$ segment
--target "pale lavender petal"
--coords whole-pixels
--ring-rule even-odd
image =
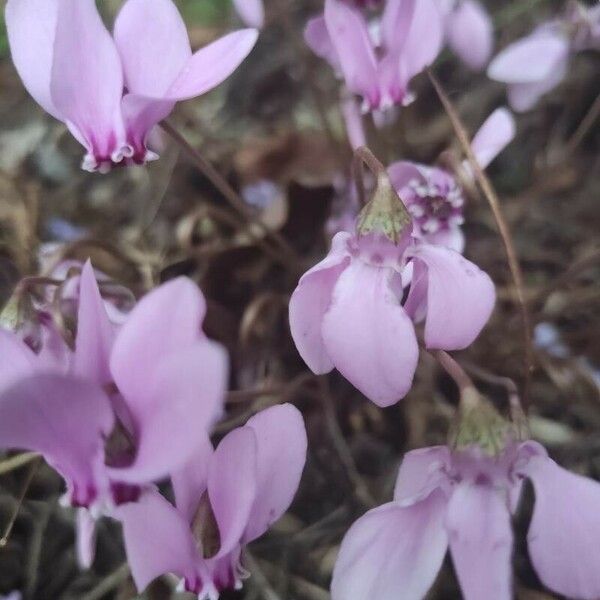
[[[447,536],[443,525],[446,503],[441,493],[437,492],[420,502],[409,507],[402,507],[395,503],[390,503],[370,511],[353,525],[344,538],[334,571],[331,591],[333,600],[421,600],[433,583],[440,568],[447,548]]]
[[[532,109],[541,97],[552,90],[560,84],[566,76],[568,68],[568,60],[566,59],[558,63],[550,76],[538,82],[511,84],[508,87],[508,99],[511,106],[516,112],[524,112]]]
[[[257,484],[256,495],[243,539],[247,543],[259,537],[277,520],[282,516],[289,507],[297,490],[306,461],[307,439],[304,423],[301,413],[292,404],[284,404],[266,409],[249,419],[246,426],[254,431],[257,443]]]
[[[15,333],[6,330],[0,327],[0,356],[3,358],[0,361],[0,392],[23,378],[33,375],[41,366],[34,352]]]
[[[77,130],[79,138],[94,157],[110,160],[113,153],[121,151],[124,143],[124,129],[121,112],[121,100],[123,88],[123,77],[121,63],[116,47],[97,10],[94,0],[58,0],[58,12],[51,81],[51,93],[54,104],[72,130]]]
[[[128,319],[121,329],[113,348],[110,365],[114,380],[125,397],[138,396],[146,394],[149,372],[165,356],[178,351],[193,344],[204,337],[201,326],[206,310],[206,303],[200,290],[191,280],[181,277],[163,284],[142,298],[131,312]]]
[[[455,488],[448,506],[447,522],[450,550],[464,600],[480,600],[484,598],[496,600],[512,600],[512,574],[511,561],[513,541],[509,510],[506,500],[492,484],[481,484],[461,483]]]
[[[541,82],[552,77],[553,73],[566,59],[569,53],[569,42],[567,37],[559,34],[545,33],[535,33],[508,46],[493,59],[488,68],[488,76],[492,79],[509,84],[520,84]]]
[[[114,419],[110,401],[101,388],[84,381],[51,374],[42,374],[23,379],[0,394],[0,444],[5,448],[20,448],[40,452],[53,467],[67,480],[73,503],[86,505],[95,499],[98,489],[97,477],[103,462],[104,440],[112,430]]]
[[[445,478],[444,469],[448,467],[450,460],[450,454],[447,446],[436,446],[410,451],[405,455],[400,467],[394,491],[394,500],[404,504],[411,504],[424,498],[441,485]]]
[[[355,97],[349,94],[344,94],[341,101],[341,108],[348,139],[353,150],[365,145],[366,147],[367,143],[360,107]]]
[[[125,468],[117,468],[109,470],[115,479],[133,483],[157,480],[180,470],[205,446],[205,437],[221,412],[228,376],[228,358],[223,348],[217,343],[205,339],[175,352],[167,353],[157,362],[145,363],[146,373],[135,394],[124,396],[133,419],[137,443],[137,452],[133,464]]]
[[[254,431],[246,426],[231,431],[219,444],[215,452],[209,468],[208,485],[208,492],[213,513],[217,522],[220,536],[220,547],[216,556],[221,557],[230,553],[240,542],[248,522],[257,491],[257,440]]]
[[[475,265],[456,252],[445,247],[422,244],[418,244],[408,252],[428,267],[427,290],[427,313],[425,327],[425,341],[428,348],[437,348],[447,350],[458,350],[466,347],[473,342],[487,322],[493,310],[495,302],[495,287],[489,276]]]
[[[73,370],[76,375],[102,385],[112,382],[112,377],[109,367],[110,354],[115,335],[115,330],[108,317],[103,299],[100,294],[96,278],[90,261],[88,260],[82,269],[79,286],[79,301]]]
[[[198,450],[191,459],[180,469],[171,474],[171,480],[175,498],[175,503],[178,510],[191,522],[197,510],[202,496],[207,489],[208,481],[208,473],[214,450],[208,435],[204,435]]]
[[[127,0],[121,9],[116,19],[114,29],[114,39],[122,61],[126,85],[128,92],[151,97],[162,97],[178,76],[192,55],[186,26],[175,4],[170,0]]]
[[[304,39],[306,43],[316,55],[329,62],[332,67],[338,72],[342,72],[339,58],[328,31],[324,16],[321,15],[310,19],[307,24],[304,31]]]
[[[347,266],[350,260],[346,245],[351,235],[345,232],[340,232],[333,238],[331,249],[327,257],[304,274],[292,295],[289,305],[289,316],[291,332],[298,352],[312,371],[317,374],[328,373],[333,367],[333,363],[329,357],[322,338],[322,326],[323,318],[330,305],[333,289],[340,275]]]
[[[58,0],[8,0],[5,11],[5,18],[12,59],[17,70],[27,90],[40,106],[47,112],[59,120],[64,118],[55,106],[51,96],[50,85],[53,56],[53,52],[58,4]]]
[[[441,230],[435,233],[428,233],[424,238],[427,243],[434,245],[444,246],[454,251],[462,254],[465,248],[465,236],[459,225],[446,230]]]
[[[516,132],[516,125],[514,117],[508,109],[502,107],[497,109],[488,117],[475,136],[472,141],[472,149],[480,166],[485,169],[506,146],[514,139]]]
[[[567,471],[548,458],[538,456],[531,459],[526,472],[533,482],[535,493],[535,505],[528,535],[529,553],[536,572],[546,586],[564,596],[586,600],[594,600],[600,597],[600,546],[597,542],[600,538],[600,483]]]
[[[325,0],[325,21],[348,88],[354,93],[363,96],[372,107],[377,107],[381,99],[377,79],[377,63],[373,46],[368,31],[367,24],[360,11],[343,0]]]
[[[483,69],[490,59],[493,48],[493,26],[490,16],[480,3],[475,0],[462,0],[454,11],[449,14],[446,24],[448,44],[461,60],[469,67],[474,70]]]
[[[140,593],[158,576],[172,572],[189,581],[195,581],[197,577],[197,566],[200,560],[195,542],[186,519],[165,499],[156,491],[146,491],[137,502],[124,504],[115,509],[115,516],[123,523],[123,534],[128,562],[137,588]]]
[[[78,564],[83,569],[89,569],[94,561],[96,541],[96,521],[87,508],[78,508],[76,516],[76,548]]]
[[[426,175],[423,170],[421,165],[408,161],[398,161],[388,166],[387,172],[398,194],[403,188],[413,181],[417,181],[422,182],[426,181]]]
[[[404,44],[402,56],[403,62],[403,70],[408,80],[433,63],[442,49],[444,37],[443,20],[439,10],[433,0],[419,0],[416,4],[410,31]]]
[[[392,269],[374,267],[355,259],[341,275],[336,283],[330,307],[323,320],[322,334],[327,353],[338,370],[367,397],[380,406],[388,406],[396,402],[407,394],[411,386],[418,359],[418,346],[412,322],[401,306],[398,297],[391,291],[390,282],[393,273]]]
[[[259,29],[263,27],[265,17],[263,0],[233,0],[234,6],[241,19],[247,26]]]
[[[381,37],[386,51],[396,54],[399,61],[399,55],[406,41],[412,25],[413,18],[418,0],[387,0],[384,9],[381,21]]]

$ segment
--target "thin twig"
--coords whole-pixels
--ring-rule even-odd
[[[1,462],[0,463],[0,476],[20,468],[28,464],[40,455],[34,452],[29,452],[16,455]]]
[[[476,388],[473,382],[459,363],[446,352],[442,350],[430,350],[429,352],[438,362],[446,372],[454,381],[462,393],[468,389],[476,389]]]
[[[571,156],[590,131],[598,118],[600,118],[600,94],[599,94],[575,131],[566,144],[565,151],[565,156],[567,157]]]
[[[504,245],[511,274],[514,282],[519,303],[523,329],[524,347],[524,366],[523,405],[526,411],[529,403],[529,393],[530,383],[534,362],[534,356],[532,344],[531,323],[524,286],[524,281],[522,272],[509,228],[503,214],[498,197],[489,179],[479,164],[471,146],[467,132],[454,106],[438,80],[429,68],[427,73],[447,113],[475,176],[490,206]]]

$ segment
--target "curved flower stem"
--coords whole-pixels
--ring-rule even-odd
[[[200,171],[204,174],[223,196],[234,210],[246,219],[248,223],[256,226],[262,230],[264,234],[275,242],[281,252],[275,254],[279,261],[295,271],[302,270],[299,266],[301,261],[295,251],[282,236],[265,225],[263,221],[252,212],[239,195],[226,180],[201,153],[191,146],[183,136],[167,121],[162,121],[161,127],[184,151],[193,161]]]
[[[531,323],[524,287],[524,279],[509,229],[501,209],[499,199],[489,179],[479,164],[472,149],[467,133],[454,106],[438,80],[429,68],[427,73],[447,113],[464,152],[473,170],[474,175],[484,194],[490,206],[504,245],[510,270],[515,286],[520,308],[524,342],[524,373],[523,396],[523,407],[527,411],[531,375],[534,365],[534,356],[532,344]]]
[[[464,390],[476,390],[476,387],[473,381],[459,363],[449,354],[443,350],[429,350],[428,352],[434,357],[450,377],[454,380],[460,391],[462,397]]]
[[[351,169],[352,177],[355,183],[361,208],[365,206],[367,202],[366,191],[364,183],[364,176],[363,167],[365,164],[376,177],[382,173],[386,173],[386,169],[382,163],[378,160],[369,148],[365,146],[361,146],[354,151]]]

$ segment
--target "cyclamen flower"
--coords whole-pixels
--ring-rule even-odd
[[[600,597],[600,548],[597,541],[600,537],[600,484],[565,470],[548,457],[546,451],[536,442],[529,441],[521,444],[509,444],[499,456],[488,456],[473,447],[456,452],[443,445],[409,452],[401,465],[392,502],[370,511],[353,525],[344,539],[334,572],[332,587],[332,600],[396,600],[421,600],[433,583],[449,548],[465,600],[509,600],[513,597],[511,581],[511,561],[513,542],[511,515],[516,509],[524,479],[530,479],[535,491],[535,504],[528,535],[529,554],[534,568],[542,582],[550,589],[569,598],[594,600]]]
[[[432,0],[387,0],[380,19],[369,25],[362,10],[343,0],[326,0],[324,15],[310,20],[305,30],[305,40],[315,53],[329,62],[336,72],[343,76],[348,90],[362,98],[364,111],[382,111],[396,104],[405,105],[415,99],[409,88],[410,80],[434,61],[441,49],[443,35],[441,15]]]
[[[113,39],[103,23],[93,0],[8,0],[5,17],[13,61],[28,91],[44,110],[65,124],[86,150],[82,165],[85,170],[105,172],[117,164],[142,164],[157,157],[147,146],[147,138],[152,129],[173,110],[176,102],[198,96],[217,86],[233,72],[254,46],[257,36],[256,29],[242,30],[225,36],[193,54],[182,18],[171,0],[127,0],[117,17]]]
[[[430,243],[447,246],[459,252],[464,250],[464,237],[461,227],[464,221],[463,213],[465,201],[464,193],[460,182],[449,172],[443,168],[424,165],[407,161],[399,161],[389,166],[388,171],[395,188],[413,218],[414,234]],[[514,139],[516,127],[513,116],[507,109],[501,108],[493,112],[484,123],[472,141],[472,148],[480,166],[485,169],[505,147]],[[467,160],[463,164],[463,176],[472,181],[471,168]]]
[[[473,342],[489,318],[495,302],[495,288],[488,275],[458,253],[448,248],[429,244],[411,235],[412,227],[409,217],[386,177],[381,175],[375,197],[365,209],[355,235],[340,231],[333,239],[331,250],[327,257],[303,275],[290,300],[289,313],[291,332],[298,351],[314,374],[324,374],[335,368],[368,398],[380,406],[391,405],[406,395],[411,387],[419,351],[413,323],[425,319],[424,337],[426,348],[452,350],[463,349]],[[410,271],[410,290],[404,301],[403,277]],[[399,232],[397,241],[392,241],[387,232],[388,224]],[[370,220],[381,223],[381,228],[366,226]],[[382,215],[386,207],[393,216]]]
[[[523,112],[532,109],[541,97],[559,85],[566,76],[570,59],[575,53],[589,49],[600,50],[600,7],[587,8],[580,4],[576,3],[571,5],[563,18],[540,25],[528,36],[509,45],[496,56],[489,65],[488,74],[490,78],[507,84],[509,104],[515,111]]]
[[[198,595],[199,599],[216,600],[223,589],[240,589],[242,578],[246,576],[241,557],[243,547],[263,534],[288,508],[296,492],[306,459],[307,439],[301,414],[293,405],[285,404],[264,410],[250,419],[245,426],[235,429],[224,437],[214,452],[209,441],[205,439],[205,447],[186,468],[173,477],[176,505],[174,506],[156,492],[150,491],[144,494],[138,503],[124,505],[118,509],[117,516],[122,521],[127,556],[137,588],[141,592],[155,577],[171,572],[182,578],[182,588]]]
[[[446,41],[453,52],[472,70],[478,71],[484,68],[490,59],[493,49],[493,26],[491,18],[481,3],[476,0],[435,0],[443,16],[444,20]]]
[[[264,20],[265,16],[264,11],[264,5],[263,0],[233,0],[233,2],[235,9],[244,23],[249,27],[260,29],[264,26]]]
[[[64,502],[87,510],[79,515],[79,554],[82,563],[89,564],[93,556],[93,517],[111,513],[114,506],[137,499],[144,485],[168,476],[183,466],[198,450],[202,437],[221,412],[227,377],[227,358],[222,348],[206,338],[200,328],[205,312],[205,301],[195,284],[183,278],[164,284],[140,300],[118,332],[108,317],[89,261],[81,274],[75,348],[66,370],[59,370],[43,356],[36,354],[14,333],[0,329],[0,348],[3,359],[0,372],[0,447],[38,451],[65,479],[67,490]]]

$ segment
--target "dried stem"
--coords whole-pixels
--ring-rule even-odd
[[[162,121],[161,127],[182,149],[193,161],[200,171],[206,176],[238,214],[247,219],[248,223],[257,226],[265,235],[273,240],[282,252],[274,255],[279,260],[294,271],[298,270],[300,260],[295,251],[279,233],[271,229],[259,218],[253,212],[227,181],[200,152],[193,148],[181,134],[167,121]]]
[[[509,228],[503,214],[498,197],[489,179],[479,164],[473,151],[465,128],[454,106],[438,80],[430,69],[427,69],[428,75],[451,121],[452,125],[475,176],[490,206],[504,245],[511,274],[514,282],[519,303],[523,329],[524,347],[524,370],[523,405],[527,410],[531,375],[534,363],[534,356],[532,344],[531,323],[524,287],[524,280]]]

